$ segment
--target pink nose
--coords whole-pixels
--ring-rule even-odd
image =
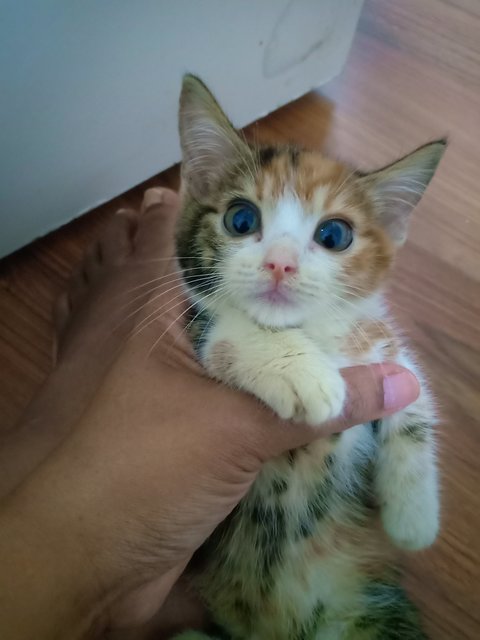
[[[277,283],[286,277],[293,275],[297,272],[297,264],[295,260],[286,258],[282,259],[281,258],[271,259],[269,261],[267,257],[267,261],[263,264],[265,269],[272,272],[273,277]]]

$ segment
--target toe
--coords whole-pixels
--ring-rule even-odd
[[[82,263],[72,274],[69,280],[66,291],[70,312],[77,307],[78,304],[88,290],[89,278],[82,262]]]
[[[69,297],[67,293],[63,292],[57,299],[54,304],[53,313],[53,319],[55,331],[57,335],[62,333],[66,326],[68,322],[70,316],[71,310],[71,306]]]
[[[54,304],[53,311],[54,336],[53,345],[53,362],[56,363],[58,359],[58,355],[62,338],[68,325],[71,315],[71,304],[69,296],[67,292],[63,292],[57,299]]]
[[[143,214],[140,218],[138,231],[135,240],[135,251],[137,255],[145,259],[166,257],[174,252],[174,228],[180,204],[179,196],[172,190],[160,188],[153,188],[146,191],[141,209]]]
[[[159,187],[155,187],[145,190],[144,197],[141,206],[141,213],[143,214],[153,207],[161,206],[166,210],[178,209],[180,200],[178,193],[170,189]]]
[[[103,264],[103,256],[100,242],[97,242],[89,247],[86,251],[83,264],[83,270],[88,281],[91,282],[95,281],[99,274],[101,273]]]
[[[97,246],[96,251],[96,261],[105,264],[119,264],[132,253],[133,247],[133,239],[137,230],[138,220],[138,216],[135,211],[128,209],[120,209],[113,217],[106,228],[104,233]],[[92,259],[92,266],[94,262]]]

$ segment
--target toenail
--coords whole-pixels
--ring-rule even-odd
[[[164,188],[151,188],[145,191],[143,200],[142,207],[145,210],[153,206],[161,204],[164,202]]]

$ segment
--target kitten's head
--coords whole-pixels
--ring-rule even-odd
[[[183,210],[177,236],[179,260],[190,289],[204,300],[204,307],[214,309],[225,303],[232,304],[246,312],[259,323],[274,327],[298,326],[310,317],[328,314],[334,320],[380,288],[396,250],[405,241],[409,216],[432,177],[447,144],[442,140],[428,144],[383,169],[366,174],[316,152],[283,146],[255,147],[248,144],[235,130],[207,88],[194,76],[185,76],[180,103],[180,133],[183,155],[182,172]]]

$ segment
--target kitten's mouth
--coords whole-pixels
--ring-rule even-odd
[[[255,295],[256,299],[271,304],[279,306],[291,306],[295,303],[291,295],[277,287],[260,292]]]

